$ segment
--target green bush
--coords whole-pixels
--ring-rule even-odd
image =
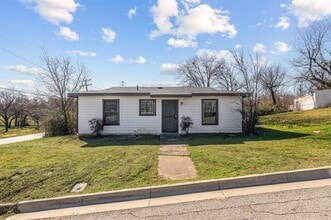
[[[93,135],[97,136],[101,136],[102,133],[104,128],[103,120],[99,118],[93,118],[89,120],[90,130],[91,130]]]
[[[49,114],[48,118],[45,122],[45,131],[46,135],[51,136],[57,136],[62,135],[73,134],[75,131],[76,125],[75,120],[71,120],[72,116],[68,115],[68,128],[66,125],[63,115],[57,112],[53,112]]]

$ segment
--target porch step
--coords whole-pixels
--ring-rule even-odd
[[[164,133],[166,134],[161,134],[160,137],[160,143],[163,144],[179,144],[181,143],[180,139],[180,135],[176,133],[175,134],[173,133]]]

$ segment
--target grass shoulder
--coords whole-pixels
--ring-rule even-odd
[[[13,127],[8,130],[8,132],[4,132],[4,127],[2,126],[0,126],[0,139],[2,138],[6,138],[19,136],[32,134],[39,133],[45,132],[41,129],[36,129],[36,127],[34,126],[19,127]]]

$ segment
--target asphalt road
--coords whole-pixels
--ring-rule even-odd
[[[152,207],[129,209],[125,210],[104,212],[91,214],[57,218],[56,219],[78,220],[107,219],[114,219],[118,220],[125,219],[200,219],[301,219],[331,219],[331,186],[320,187],[285,191],[269,193],[231,197],[224,199],[215,199],[198,201]]]

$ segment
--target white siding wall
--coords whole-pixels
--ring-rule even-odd
[[[192,118],[194,124],[190,129],[190,133],[240,133],[242,130],[242,117],[240,112],[241,108],[241,96],[224,96],[220,97],[214,96],[205,97],[199,96],[195,96],[191,98],[156,98],[156,116],[139,116],[139,99],[152,99],[148,96],[79,96],[79,117],[78,124],[79,134],[90,134],[88,120],[95,117],[102,118],[103,111],[102,107],[103,103],[103,99],[120,99],[120,125],[109,126],[105,126],[104,130],[104,134],[131,134],[135,133],[142,134],[160,134],[162,129],[161,127],[162,121],[161,115],[162,109],[162,100],[178,100],[179,113],[178,117],[180,122],[180,117],[184,115],[189,116]],[[219,125],[201,125],[201,99],[218,99],[219,109]],[[178,129],[180,133],[180,127]]]
[[[161,122],[161,117],[160,100],[156,100],[156,116],[139,116],[139,99],[150,99],[150,97],[144,96],[138,96],[140,97],[132,96],[79,96],[79,134],[90,134],[91,132],[89,129],[88,120],[95,117],[99,118],[103,118],[103,111],[102,107],[104,99],[119,99],[120,107],[120,125],[105,126],[103,134],[128,134],[139,133],[158,134],[162,131],[159,125]]]
[[[327,106],[331,104],[331,89],[328,89],[324,90],[319,90],[315,92],[315,97],[316,103],[315,108],[318,108]]]
[[[311,95],[294,99],[294,110],[309,110],[311,109],[324,107],[331,104],[331,89],[327,89],[325,90],[318,90],[316,91]]]
[[[309,95],[307,96],[294,99],[294,110],[305,110],[314,109],[315,105],[315,96],[313,95]]]
[[[185,98],[179,99],[179,103],[183,102],[183,105],[179,104],[179,118],[184,115],[191,117],[194,124],[190,129],[189,133],[240,133],[242,130],[242,117],[240,112],[241,108],[241,97],[233,96],[224,96],[220,97],[212,96],[203,97],[199,96],[195,96],[191,98]],[[202,125],[202,113],[201,100],[204,99],[218,99],[219,119],[218,125]]]

